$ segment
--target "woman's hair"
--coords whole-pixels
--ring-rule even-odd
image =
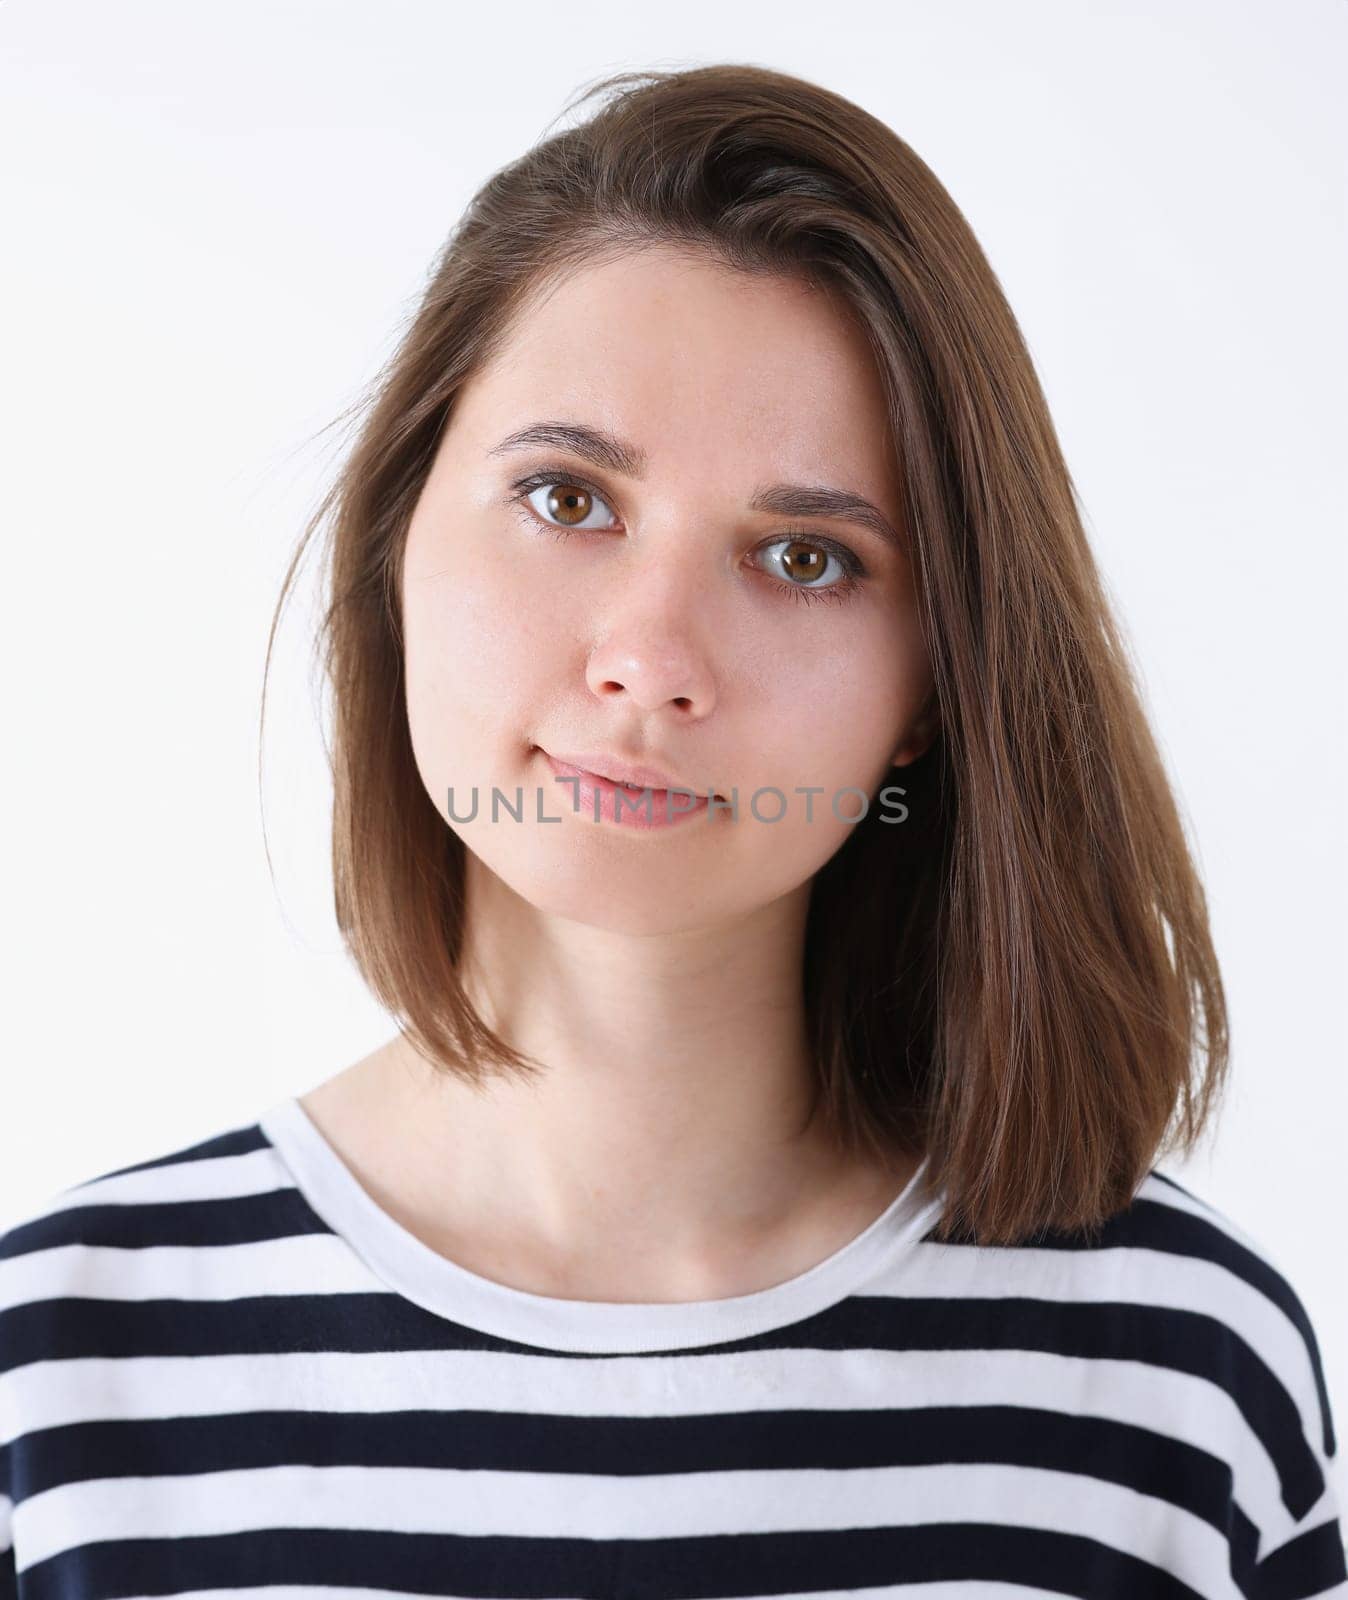
[[[754,65],[720,64],[679,71],[622,72],[599,80],[579,98],[603,97],[588,119],[539,143],[486,181],[450,235],[398,346],[361,400],[359,433],[293,554],[267,646],[311,535],[326,520],[322,670],[332,694],[333,852],[336,919],[358,970],[421,1053],[478,1085],[490,1074],[539,1070],[489,1028],[468,1000],[457,966],[465,907],[466,849],[427,796],[414,759],[405,709],[399,575],[410,519],[461,385],[495,353],[528,297],[573,269],[659,243],[698,251],[734,273],[789,276],[838,295],[863,327],[884,385],[941,730],[925,754],[886,780],[902,783],[910,816],[899,828],[872,809],[812,881],[802,982],[817,1077],[815,1104],[849,1151],[925,1151],[946,1198],[936,1235],[1011,1244],[1048,1229],[1094,1229],[1125,1206],[1169,1139],[1192,1151],[1227,1071],[1227,1012],[1202,886],[1083,527],[1072,484],[1029,354],[997,280],[963,216],[927,165],[883,123],[833,91]]]

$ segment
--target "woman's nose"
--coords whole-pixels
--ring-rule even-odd
[[[601,636],[587,663],[587,683],[594,694],[609,697],[622,693],[645,712],[673,703],[686,715],[706,716],[714,706],[716,677],[711,634],[716,626],[706,613],[706,575],[670,574],[667,568],[661,574],[634,580],[605,619]]]

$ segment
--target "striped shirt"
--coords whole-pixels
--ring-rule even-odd
[[[1261,1249],[1218,1210],[1153,1167],[1125,1209],[1090,1239],[1051,1231],[1012,1248],[937,1241],[925,1163],[883,1216],[812,1270],[754,1294],[689,1303],[601,1303],[537,1296],[470,1272],[431,1249],[375,1203],[293,1097],[248,1124],[72,1187],[0,1234],[0,1597],[36,1600],[269,1592],[268,1598],[420,1595],[581,1600],[908,1594],[927,1600],[1075,1595],[1100,1600],[1348,1595],[1334,1468],[1335,1438],[1316,1337],[1296,1293]]]

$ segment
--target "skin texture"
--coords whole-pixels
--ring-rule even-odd
[[[532,300],[494,361],[461,391],[410,526],[402,581],[408,722],[426,792],[469,849],[468,985],[486,1020],[549,1069],[536,1083],[498,1082],[482,1093],[436,1074],[400,1037],[300,1099],[364,1185],[402,1224],[467,1268],[531,1292],[597,1300],[687,1300],[750,1292],[804,1271],[866,1227],[908,1180],[912,1160],[861,1168],[804,1124],[810,1075],[799,980],[811,877],[850,836],[828,798],[848,785],[873,796],[891,765],[915,760],[936,732],[924,710],[933,684],[907,554],[858,523],[750,511],[754,489],[783,480],[864,494],[902,531],[901,480],[866,339],[837,300],[799,282],[731,274],[702,256],[659,245],[620,259],[596,259]],[[591,817],[556,780],[539,747],[556,752],[604,750],[677,773],[701,792],[739,790],[741,807],[648,832]],[[507,434],[541,420],[587,423],[633,442],[649,456],[640,479],[605,469],[553,445],[490,456]],[[850,548],[867,573],[841,602],[801,602],[791,585],[843,577],[840,562],[783,568],[783,553],[819,557],[813,536]],[[557,493],[593,485],[583,527],[557,538],[546,485],[511,503],[516,480],[558,464]],[[772,785],[789,797],[782,821],[755,821],[748,797]],[[490,811],[491,785],[525,796],[524,822]],[[448,821],[449,786],[462,817],[477,786],[476,820]],[[796,786],[818,786],[811,822]]]

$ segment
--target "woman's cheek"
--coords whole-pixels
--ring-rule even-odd
[[[511,675],[514,661],[539,639],[539,610],[526,563],[513,562],[495,549],[499,541],[486,538],[478,529],[458,528],[452,540],[443,535],[424,540],[425,555],[416,568],[409,562],[404,592],[409,679],[414,671],[442,694],[477,695],[485,684],[501,685]]]
[[[502,677],[510,646],[498,627],[502,607],[472,575],[468,564],[449,574],[442,563],[429,566],[423,577],[409,567],[403,591],[405,686],[409,732],[418,769],[437,808],[444,810],[446,787],[471,785],[487,751],[484,739],[487,723],[499,724],[502,711]]]
[[[850,614],[841,606],[825,618],[837,624],[837,640],[823,643],[816,637],[808,653],[784,655],[770,679],[772,704],[763,726],[780,731],[772,740],[779,764],[798,774],[794,782],[828,787],[865,786],[873,773],[884,774],[894,749],[906,702],[913,697],[915,686],[907,682],[911,666],[886,620],[880,615]],[[828,805],[828,795],[817,798]]]

